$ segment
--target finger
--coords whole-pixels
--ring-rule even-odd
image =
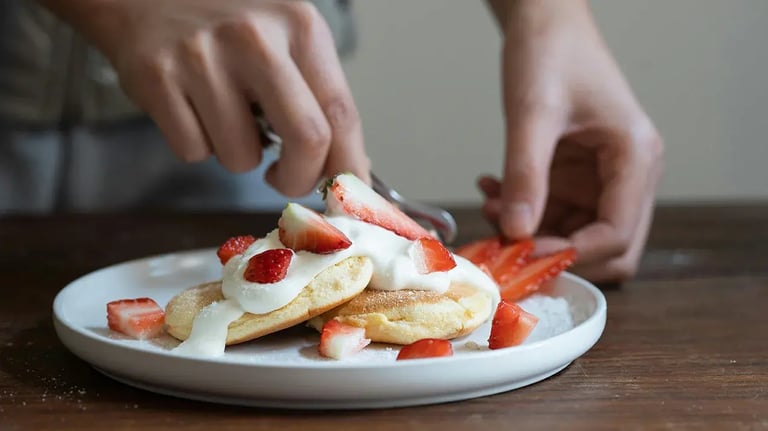
[[[501,183],[496,177],[485,175],[478,178],[477,185],[486,198],[499,198],[501,195]]]
[[[255,168],[261,160],[261,151],[258,134],[250,110],[250,104],[244,93],[238,90],[235,82],[221,66],[222,62],[217,57],[212,40],[205,38],[196,38],[184,44],[184,58],[186,63],[187,77],[185,86],[219,161],[227,169],[234,172],[242,172]]]
[[[191,105],[186,98],[176,82],[176,78],[167,63],[158,63],[148,69],[151,73],[142,82],[142,88],[127,88],[127,91],[135,102],[150,116],[159,128],[167,143],[176,156],[187,162],[195,162],[204,160],[211,155],[211,147]]]
[[[287,196],[294,197],[305,195],[316,187],[322,174],[331,140],[330,128],[318,103],[296,65],[287,53],[279,53],[264,70],[263,80],[251,82],[252,90],[259,101],[267,119],[281,137],[283,142],[280,157],[267,171],[265,177],[268,183]]]
[[[647,193],[647,164],[643,163],[636,146],[629,140],[604,144],[600,150],[598,166],[603,187],[598,203],[596,220],[573,233],[571,239],[576,247],[582,262],[598,261],[619,255],[624,253],[634,236],[640,217],[638,202],[642,202]]]
[[[534,240],[534,249],[531,255],[533,257],[539,257],[551,254],[572,246],[571,242],[565,238],[554,236],[537,236]]]
[[[331,130],[331,141],[323,171],[324,175],[329,177],[341,172],[351,172],[370,184],[370,162],[365,150],[360,118],[338,57],[331,33],[324,20],[313,7],[294,23],[297,28],[292,54],[297,66],[315,97]]]
[[[500,220],[500,226],[505,235],[513,239],[531,236],[535,232],[541,218],[548,191],[548,176],[551,159],[561,128],[558,121],[547,115],[534,116],[530,114],[523,114],[521,118],[513,113],[508,115],[507,126],[507,142],[504,171],[501,189],[501,194],[503,205]]]
[[[632,239],[628,250],[623,255],[614,258],[610,258],[606,261],[599,261],[586,264],[579,264],[573,268],[573,272],[581,276],[594,282],[618,282],[626,280],[634,275],[637,269],[648,235],[652,221],[654,204],[653,192],[646,197],[642,207],[642,211],[639,222]]]

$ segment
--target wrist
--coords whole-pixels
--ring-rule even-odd
[[[554,22],[561,22],[589,14],[589,5],[587,0],[486,0],[502,32],[506,34],[508,28],[515,28],[523,24],[527,26],[539,27]]]
[[[39,0],[39,3],[61,19],[66,22],[98,48],[104,51],[110,43],[103,35],[108,33],[108,28],[120,28],[118,22],[118,15],[114,8],[120,1],[108,0]]]

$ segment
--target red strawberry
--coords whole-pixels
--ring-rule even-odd
[[[545,282],[557,276],[574,262],[576,257],[575,249],[569,248],[556,253],[530,261],[517,272],[511,276],[506,278],[502,281],[498,281],[502,298],[511,301],[519,300],[540,288]]]
[[[325,190],[325,197],[328,210],[334,213],[344,213],[368,223],[377,225],[406,238],[413,240],[424,237],[431,237],[430,233],[388,201],[374,191],[367,185],[352,174],[339,174],[327,183]]]
[[[538,322],[537,317],[525,311],[518,305],[503,299],[498,305],[492,321],[492,325],[489,340],[489,349],[497,349],[515,346],[521,344],[529,335]]]
[[[462,256],[477,265],[484,264],[489,265],[498,254],[500,252],[502,244],[500,237],[496,236],[476,241],[462,246],[456,249],[455,254]]]
[[[145,339],[157,337],[162,334],[165,314],[163,310],[155,301],[150,298],[143,297],[134,299],[125,299],[113,301],[107,304],[107,318],[109,328],[116,331],[137,339]]]
[[[244,273],[244,277],[247,281],[265,284],[277,282],[285,278],[294,253],[289,249],[282,249],[271,249],[255,255],[249,259],[247,267]]]
[[[402,360],[426,358],[437,357],[445,357],[454,355],[451,343],[447,340],[430,338],[419,340],[411,344],[402,347],[397,357],[397,360]]]
[[[251,245],[256,241],[256,238],[250,235],[238,236],[230,238],[218,248],[217,254],[222,264],[223,265],[227,263],[233,256],[241,254]]]
[[[527,239],[502,247],[497,255],[489,265],[493,277],[500,285],[520,271],[527,263],[527,259],[534,249],[534,243],[532,239]]]
[[[318,213],[299,204],[289,203],[283,211],[278,223],[280,241],[287,247],[297,251],[303,250],[320,254],[328,254],[351,247],[352,243],[346,235],[328,222]]]
[[[365,329],[343,324],[336,320],[332,319],[324,324],[321,331],[320,343],[318,349],[319,354],[325,357],[336,359],[342,359],[355,354],[359,352],[368,345],[372,340],[365,338]]]
[[[431,237],[424,237],[415,241],[413,245],[412,255],[416,267],[419,273],[424,274],[435,272],[449,271],[457,265],[450,251],[445,248],[441,242]]]

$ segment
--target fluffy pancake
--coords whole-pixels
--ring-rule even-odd
[[[442,293],[420,290],[408,290],[390,291],[367,289],[350,301],[309,321],[309,325],[318,330],[322,328],[323,323],[334,318],[342,323],[366,329],[366,337],[375,342],[379,342],[405,345],[424,338],[452,339],[470,333],[488,319],[492,311],[492,300],[489,294],[461,284],[453,284],[447,292]]]
[[[292,302],[276,310],[263,314],[246,313],[228,326],[226,345],[231,345],[251,340],[295,325],[323,313],[348,301],[363,291],[369,282],[372,275],[373,267],[371,261],[365,257],[350,257],[322,271],[309,283]],[[193,321],[201,309],[210,304],[224,299],[220,281],[200,285],[186,290],[174,297],[167,305],[165,321],[169,334],[180,340],[185,340],[191,332]]]

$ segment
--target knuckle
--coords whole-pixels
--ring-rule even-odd
[[[317,156],[324,154],[329,146],[332,138],[331,130],[328,124],[315,119],[306,119],[297,127],[296,131],[298,144],[308,155]]]
[[[315,28],[323,20],[317,8],[312,3],[303,1],[295,1],[293,2],[286,2],[285,6],[287,9],[288,14],[295,28],[302,32],[311,33],[311,30]]]
[[[254,20],[246,19],[235,19],[223,23],[217,28],[216,35],[217,39],[223,46],[233,46],[242,48],[251,56],[257,59],[261,64],[268,63],[274,56],[269,36],[262,27],[257,24]]]
[[[347,98],[341,97],[337,97],[324,104],[323,109],[330,126],[335,131],[346,131],[351,130],[358,126],[360,122],[359,114],[354,104]]]
[[[172,58],[160,51],[145,53],[139,54],[135,66],[138,81],[159,84],[167,84],[171,79],[174,68]]]
[[[196,34],[179,42],[179,53],[184,63],[193,70],[199,72],[208,70],[209,60],[207,45],[207,37],[203,34]]]

